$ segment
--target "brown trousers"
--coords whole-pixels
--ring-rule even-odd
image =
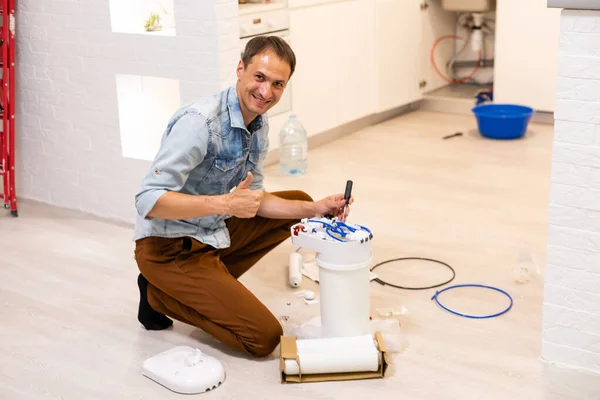
[[[278,319],[244,286],[237,279],[265,255],[290,236],[290,227],[299,221],[287,219],[269,219],[257,216],[249,219],[231,218],[225,221],[231,237],[231,247],[224,249],[216,249],[188,237],[174,238],[149,237],[136,241],[135,256],[140,272],[148,281],[147,297],[150,305],[154,310],[180,321],[200,328],[227,346],[238,349],[255,356],[266,356],[272,353],[279,343],[282,329]],[[293,200],[313,201],[306,193],[299,191],[288,191],[272,193],[282,198]]]

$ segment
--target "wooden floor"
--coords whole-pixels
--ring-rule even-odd
[[[393,364],[384,380],[282,385],[279,381],[278,349],[268,360],[255,361],[224,349],[199,330],[180,323],[164,332],[145,332],[136,320],[138,295],[131,229],[76,213],[21,201],[18,219],[0,216],[0,399],[159,399],[182,398],[140,375],[143,359],[177,345],[193,345],[224,362],[227,378],[223,386],[201,398],[212,399],[362,399],[373,395],[380,399],[501,399],[600,399],[600,379],[596,376],[559,369],[540,361],[542,291],[552,134],[551,125],[532,125],[525,140],[506,142],[487,141],[476,135],[474,121],[470,117],[414,112],[356,133],[310,152],[310,172],[298,178],[279,177],[276,164],[267,169],[268,190],[298,188],[309,192],[315,199],[343,190],[347,179],[353,179],[356,200],[350,219],[374,230],[374,263],[397,257],[428,257],[448,263],[457,271],[453,284],[476,283],[497,286],[514,296],[514,306],[506,315],[491,319],[466,319],[448,313],[430,299],[436,290],[408,291],[371,283],[373,317],[377,317],[376,307],[406,308],[409,313],[395,318],[401,323],[400,347],[394,345]],[[295,248],[287,241],[266,257],[241,280],[279,316],[289,316],[289,323],[304,323],[319,313],[319,304],[308,305],[300,301],[286,284],[287,256]],[[422,262],[392,264],[374,270],[381,278],[408,286],[432,285],[448,279],[450,273],[442,267]],[[460,289],[443,294],[444,304],[465,313],[488,314],[504,309],[508,301],[500,295],[479,289]],[[516,284],[513,270],[521,256],[531,254],[541,269],[532,271],[530,282]],[[441,138],[460,130],[464,135],[447,140]],[[302,287],[317,290],[315,283],[305,281]]]

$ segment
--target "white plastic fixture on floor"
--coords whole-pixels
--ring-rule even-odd
[[[360,336],[370,333],[370,295],[369,291],[370,277],[370,267],[372,260],[371,231],[366,227],[323,217],[319,218],[305,219],[291,227],[292,243],[306,249],[310,249],[316,252],[316,263],[319,268],[320,308],[321,315],[322,337],[337,337]]]
[[[174,392],[182,394],[198,394],[213,390],[220,386],[225,379],[225,371],[220,361],[213,357],[202,353],[199,349],[186,346],[178,346],[147,359],[143,364],[142,374],[152,380]]]
[[[335,338],[309,339],[301,339],[296,341],[298,357],[298,361],[293,359],[286,359],[284,365],[284,372],[289,375],[298,375],[301,369],[303,374],[339,373],[377,371],[381,362],[375,340],[371,334],[358,336]]]

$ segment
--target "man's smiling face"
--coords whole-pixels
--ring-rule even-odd
[[[289,64],[280,58],[272,50],[266,50],[254,56],[250,62],[245,66],[241,60],[237,69],[237,92],[245,124],[247,125],[258,115],[262,115],[278,103],[286,87],[291,74],[291,69]]]

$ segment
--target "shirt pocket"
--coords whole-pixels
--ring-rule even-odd
[[[235,158],[217,157],[214,161],[212,166],[207,174],[205,183],[207,183],[214,189],[224,194],[240,183],[244,177],[243,175],[246,158],[242,157]]]
[[[214,162],[214,168],[218,174],[222,174],[225,175],[233,173],[244,165],[245,157],[239,158],[216,158]]]

